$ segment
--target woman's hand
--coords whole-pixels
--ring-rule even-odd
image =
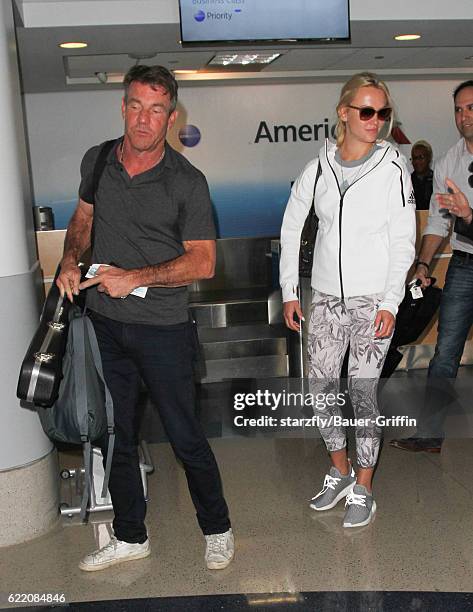
[[[445,181],[450,193],[439,194],[435,194],[440,209],[447,209],[450,213],[463,220],[466,224],[470,224],[473,218],[473,211],[470,206],[467,198],[463,192],[461,192],[457,185],[451,180],[447,178]]]
[[[395,322],[395,317],[390,311],[386,310],[379,310],[376,317],[374,325],[376,338],[387,338],[391,336],[394,330]]]
[[[283,314],[285,323],[288,328],[294,331],[300,331],[300,323],[294,320],[294,315],[296,315],[299,320],[305,321],[303,313],[298,300],[291,300],[293,301],[284,302],[283,307]]]

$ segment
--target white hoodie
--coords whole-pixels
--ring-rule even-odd
[[[395,316],[404,296],[406,276],[415,256],[415,239],[416,235],[415,202],[410,176],[405,159],[395,146],[383,140],[363,167],[361,175],[351,184],[342,197],[334,167],[336,145],[327,140],[321,149],[317,158],[309,162],[294,184],[284,215],[281,233],[280,281],[284,302],[297,299],[300,235],[311,205],[317,167],[320,159],[322,173],[317,184],[315,196],[315,210],[319,220],[311,282],[312,287],[321,292],[343,298],[364,295],[383,294],[379,309],[388,310]]]

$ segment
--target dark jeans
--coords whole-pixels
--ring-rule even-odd
[[[419,418],[418,433],[419,437],[436,438],[444,438],[443,426],[446,416],[456,402],[456,396],[454,384],[466,340],[470,329],[473,323],[473,256],[466,258],[453,254],[448,269],[440,306],[437,343],[434,356],[429,364],[426,399]]]
[[[146,510],[137,449],[138,440],[137,405],[141,376],[159,413],[160,417],[175,454],[183,465],[200,527],[205,534],[222,533],[230,528],[227,506],[223,496],[221,480],[214,456],[195,413],[195,393],[192,368],[194,349],[193,331],[190,323],[162,326],[122,323],[91,313],[103,362],[104,375],[114,402],[116,439],[109,485],[115,516],[113,527],[117,539],[132,543],[143,542],[148,538],[144,522]],[[105,442],[100,445],[105,458],[106,448]]]

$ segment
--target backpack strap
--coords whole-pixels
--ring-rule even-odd
[[[101,177],[106,165],[108,156],[113,147],[117,144],[118,139],[112,139],[104,142],[99,152],[94,166],[92,178],[92,191],[90,200],[93,200],[89,203],[94,205],[94,214],[91,231],[91,240],[90,247],[93,249],[95,234],[95,220],[98,214],[96,203],[96,197]]]
[[[88,441],[88,421],[87,398],[86,388],[87,382],[86,376],[85,349],[85,338],[82,320],[82,316],[79,317],[75,316],[70,323],[69,334],[72,333],[73,347],[73,357],[72,361],[74,374],[74,387],[76,411],[79,431],[82,443]]]
[[[91,494],[91,485],[93,476],[92,473],[92,445],[88,439],[83,445],[84,472],[85,476],[84,483],[84,488],[82,496],[80,512],[80,521],[85,522]]]
[[[100,379],[104,385],[106,415],[107,419],[108,441],[107,458],[101,497],[106,497],[111,467],[115,440],[113,406],[113,401],[109,390],[105,382],[98,344],[93,326],[88,316],[84,315],[74,318],[71,322],[69,333],[73,333],[73,348],[74,354],[73,363],[75,383],[75,401],[77,418],[81,440],[83,444],[83,451],[85,478],[83,495],[81,502],[80,518],[84,522],[91,495],[92,487],[92,446],[88,429],[88,410],[85,343],[87,338],[90,348],[95,368]]]
[[[94,166],[92,182],[93,192],[93,202],[89,202],[95,205],[95,197],[98,190],[99,183],[107,162],[108,155],[112,149],[118,141],[118,139],[112,139],[104,142],[99,152]]]
[[[318,181],[322,173],[322,170],[320,161],[319,159],[318,164],[317,171],[314,184],[312,202],[311,206],[310,213],[316,216],[315,209],[315,194]]]
[[[107,457],[102,490],[101,495],[102,499],[106,496],[111,468],[115,439],[113,401],[110,392],[106,383],[104,377],[100,353],[93,325],[88,316],[83,316],[85,335],[87,335],[96,370],[100,378],[104,385],[106,415],[107,419],[108,441]]]
[[[88,504],[90,499],[92,474],[91,473],[92,466],[91,457],[92,450],[88,432],[88,413],[86,383],[87,385],[85,359],[85,340],[82,317],[74,317],[70,323],[69,334],[72,334],[73,346],[73,360],[75,404],[78,427],[83,447],[84,468],[85,474],[84,488],[81,502],[80,517],[81,521],[85,520]]]

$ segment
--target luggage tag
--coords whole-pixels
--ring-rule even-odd
[[[423,297],[423,293],[420,285],[421,283],[422,282],[418,279],[413,280],[408,286],[411,293],[413,299],[415,300],[419,299]]]
[[[86,274],[86,278],[91,278],[95,277],[100,266],[109,266],[109,264],[101,264],[97,263],[91,265],[88,270]],[[145,298],[147,291],[148,287],[136,287],[129,295],[134,295],[141,298]]]

